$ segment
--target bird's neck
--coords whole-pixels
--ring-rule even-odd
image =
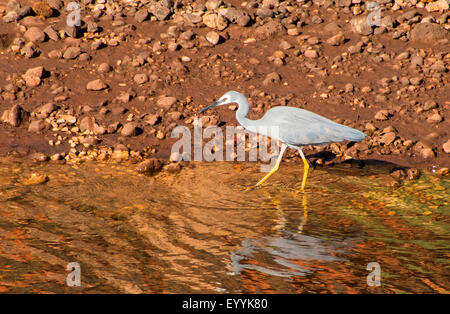
[[[249,104],[247,100],[243,95],[238,104],[238,109],[236,113],[236,118],[239,123],[243,126],[246,127],[244,126],[248,125],[250,120],[246,118],[247,115],[249,111]]]

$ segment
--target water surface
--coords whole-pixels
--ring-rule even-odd
[[[33,165],[19,159],[3,158],[0,162],[0,292],[21,293],[305,293],[449,293],[449,179],[424,175],[417,181],[406,181],[398,188],[386,187],[387,169],[365,167],[361,169],[338,166],[311,171],[306,193],[299,192],[303,167],[293,163],[284,163],[262,188],[251,188],[262,176],[256,163],[193,163],[175,175],[164,172],[152,177],[138,174],[132,164],[87,162],[77,166],[48,164]],[[66,265],[77,261],[81,266],[81,287],[68,287]],[[366,278],[371,271],[365,268],[372,262],[377,262],[381,268],[381,286],[368,286]],[[49,176],[48,183],[27,185],[25,180],[33,173]]]

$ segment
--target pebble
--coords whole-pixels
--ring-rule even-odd
[[[29,132],[40,133],[45,129],[45,124],[43,120],[34,120],[36,121],[32,121],[29,126],[28,129]]]
[[[45,38],[45,33],[38,27],[30,27],[25,33],[24,35],[25,39],[26,39],[31,42],[38,43],[44,42]]]
[[[450,139],[448,140],[447,141],[447,142],[442,145],[442,148],[445,153],[450,154]]]
[[[396,136],[395,132],[390,132],[383,134],[380,138],[380,143],[381,143],[385,145],[390,145],[395,140],[397,136]]]
[[[3,114],[0,119],[0,121],[5,122],[3,123],[8,123],[13,126],[16,127],[20,126],[21,123],[24,119],[27,114],[27,113],[21,106],[16,104],[9,110],[5,110]]]
[[[153,158],[151,159],[147,159],[138,164],[138,165],[136,169],[137,172],[145,174],[150,173],[148,174],[153,174],[162,169],[163,163],[162,161],[158,159]]]
[[[383,121],[387,120],[389,116],[389,112],[386,110],[381,110],[377,112],[374,117],[375,119],[376,120]]]
[[[215,13],[210,13],[203,16],[203,23],[208,27],[219,30],[220,31],[224,30],[228,25],[227,21],[224,17],[219,15]]]
[[[139,84],[141,84],[139,85],[144,84],[149,81],[149,78],[147,74],[143,73],[139,74],[136,74],[134,77],[134,79],[135,83]]]
[[[48,176],[44,175],[41,175],[37,173],[32,173],[29,177],[22,181],[23,184],[26,185],[34,185],[43,184],[49,181],[49,180]]]
[[[268,74],[267,74],[263,82],[262,81],[263,86],[268,86],[279,83],[281,80],[281,78],[279,74],[275,72],[273,72]]]
[[[415,180],[419,179],[421,174],[419,169],[414,168],[409,168],[407,171],[407,176],[408,180]]]
[[[177,102],[177,98],[176,97],[166,96],[162,96],[158,98],[157,103],[158,106],[168,109],[169,108]]]
[[[327,40],[327,43],[333,46],[338,46],[344,43],[345,42],[345,38],[343,34],[344,33],[339,33],[331,37]]]
[[[123,136],[130,137],[137,136],[139,133],[140,135],[140,129],[137,124],[133,122],[129,122],[124,125],[121,131],[121,135]]]
[[[427,118],[427,122],[430,123],[438,123],[442,121],[443,120],[442,116],[438,113],[436,113],[429,115]]]
[[[63,56],[63,58],[66,59],[74,59],[78,57],[81,53],[81,51],[80,47],[69,47],[64,51]]]
[[[37,163],[44,162],[48,161],[48,156],[40,152],[34,152],[36,153],[31,153],[27,158],[33,162]]]
[[[99,65],[98,70],[99,73],[107,73],[111,71],[112,69],[112,67],[107,63],[103,63]]]
[[[87,90],[96,91],[100,91],[106,89],[108,86],[102,80],[98,79],[91,81],[87,83],[86,88]]]
[[[44,18],[48,18],[52,16],[53,14],[53,10],[47,2],[43,1],[36,1],[35,3],[34,1],[32,8],[35,13],[39,16]]]
[[[145,9],[140,9],[139,12],[138,10],[134,16],[135,21],[139,23],[141,23],[148,19],[149,15],[148,11]]]
[[[205,37],[210,44],[214,46],[218,44],[220,40],[221,37],[220,36],[217,32],[213,31],[211,31],[207,33]]]

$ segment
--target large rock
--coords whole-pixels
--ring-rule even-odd
[[[444,28],[440,25],[432,23],[419,23],[411,30],[411,34],[410,39],[413,41],[426,41],[430,42],[437,41],[443,39],[449,39],[450,32]]]

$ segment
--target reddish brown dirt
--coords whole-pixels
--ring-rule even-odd
[[[108,46],[98,50],[90,50],[91,41],[85,37],[78,39],[82,51],[89,53],[90,61],[50,59],[47,54],[54,49],[63,51],[69,44],[63,39],[56,41],[48,40],[35,45],[40,52],[38,57],[28,58],[12,52],[7,46],[17,37],[23,37],[20,27],[24,22],[6,23],[0,19],[0,33],[5,34],[0,54],[0,92],[3,87],[3,96],[0,100],[0,115],[17,103],[31,113],[41,105],[53,101],[63,109],[73,111],[78,124],[84,116],[94,116],[99,124],[106,126],[114,122],[125,124],[129,113],[144,131],[136,137],[123,137],[119,130],[112,134],[99,135],[100,145],[113,147],[119,142],[136,151],[144,151],[146,147],[155,148],[153,156],[168,158],[173,139],[168,138],[174,125],[183,125],[201,109],[229,90],[237,90],[248,96],[251,105],[250,118],[257,118],[274,105],[288,105],[306,109],[365,131],[366,123],[370,122],[380,130],[392,125],[401,141],[425,142],[433,149],[435,157],[424,158],[412,147],[395,153],[393,148],[384,149],[382,144],[355,154],[356,159],[386,161],[405,166],[427,167],[431,166],[446,167],[450,165],[448,154],[443,151],[442,145],[449,140],[449,67],[448,42],[416,42],[392,39],[392,32],[365,37],[353,32],[349,22],[353,15],[333,6],[328,9],[314,5],[306,10],[311,14],[318,14],[325,22],[315,25],[307,18],[299,36],[290,36],[284,31],[266,39],[257,39],[255,43],[243,44],[245,38],[254,37],[259,22],[247,27],[231,25],[220,33],[225,39],[217,46],[200,46],[199,39],[212,29],[205,27],[180,26],[183,31],[192,30],[196,35],[194,48],[155,52],[152,48],[155,41],[167,42],[160,37],[171,25],[175,25],[172,20],[136,22],[132,16],[123,16],[124,25],[131,24],[137,29],[123,32],[127,35],[116,47]],[[29,122],[25,121],[18,128],[0,122],[0,154],[16,151],[23,153],[38,151],[51,155],[57,152],[67,152],[70,147],[64,140],[60,146],[49,146],[48,141],[65,132],[55,132],[49,127],[40,134],[27,132]],[[447,69],[437,81],[432,79],[433,71],[409,68],[409,62],[400,62],[394,58],[404,51],[425,54],[425,68],[433,61],[436,55],[441,55]],[[384,102],[376,102],[381,86],[379,80],[394,77],[423,77],[423,82],[413,90],[395,94],[402,86],[398,81],[390,83],[391,91]],[[372,54],[365,48],[363,52],[351,55],[335,69],[331,68],[333,60],[361,40],[366,40],[374,47],[381,43],[384,47],[379,53]],[[18,82],[27,69],[43,65],[49,74],[38,87],[28,87]],[[336,47],[325,43],[332,34],[323,29],[329,22],[335,22],[345,30],[346,42]],[[34,18],[36,25],[42,29],[51,24],[57,31],[64,28],[66,13],[62,8],[59,16],[44,19]],[[417,111],[430,98],[438,104],[436,111],[444,118],[440,123],[429,123],[425,120],[432,111]],[[110,16],[106,15],[95,21],[104,30],[96,35],[101,38],[118,32]],[[224,126],[237,124],[233,111],[223,108],[211,112]],[[117,64],[128,55],[130,59],[146,51],[152,60],[139,67]],[[282,66],[268,60],[279,48],[281,41],[288,41],[294,47],[284,51],[287,55]],[[158,108],[156,101],[159,95],[175,96],[179,101],[169,109]],[[86,91],[86,82],[101,78],[110,87],[105,91]],[[310,60],[302,54],[296,56],[294,52],[304,45],[314,47],[319,53],[319,58]],[[132,78],[138,73],[156,74],[160,79],[139,85]],[[187,72],[177,73],[171,62],[187,55],[193,61],[184,63]],[[279,72],[282,82],[266,86],[261,83],[270,72]],[[155,126],[145,124],[145,114],[159,113],[163,121]],[[5,99],[5,87],[8,83],[18,87],[15,100]],[[374,120],[375,113],[383,109],[389,110],[393,115],[386,121]],[[122,114],[99,114],[102,104],[111,111],[120,106],[128,110]],[[124,103],[115,100],[123,91],[134,95],[130,102]],[[97,69],[105,61],[114,69],[107,74],[100,74]],[[319,43],[310,45],[301,39],[305,35],[318,37]],[[307,62],[326,70],[325,75],[308,70]],[[382,52],[392,57],[387,61],[380,62],[372,57]],[[384,11],[381,13],[396,17],[412,9],[406,8],[395,12]],[[51,87],[55,84],[66,88],[62,93],[52,94]],[[167,114],[171,112],[180,112],[184,117],[180,120],[173,120]],[[349,93],[344,91],[347,83],[352,83],[356,91]],[[84,105],[92,107],[94,112],[80,113]],[[360,89],[369,85],[373,90],[364,94]],[[154,135],[161,130],[166,138],[161,140]],[[142,38],[152,39],[149,44],[137,43]],[[365,103],[364,107],[353,104],[355,98]],[[240,9],[240,1],[228,1]],[[260,64],[251,64],[250,58],[256,58]],[[0,11],[6,5],[6,1],[0,1]],[[321,99],[321,93],[328,93],[328,99]],[[430,14],[424,10],[419,9],[423,17]],[[83,20],[88,18],[89,12],[83,11]],[[433,12],[433,17],[439,17],[441,13]],[[306,155],[315,153],[313,149],[307,151]],[[375,136],[369,136],[365,141],[371,141]],[[243,9],[254,15],[254,10]],[[327,86],[335,86],[331,92]]]

